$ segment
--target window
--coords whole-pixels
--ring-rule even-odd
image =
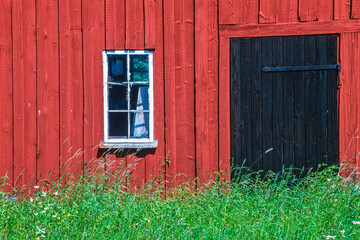
[[[103,51],[103,76],[104,86],[103,90],[104,96],[104,140],[105,144],[117,144],[122,147],[142,147],[146,148],[151,147],[156,147],[157,142],[154,141],[153,104],[153,51]]]

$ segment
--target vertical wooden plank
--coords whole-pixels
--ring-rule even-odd
[[[144,49],[145,45],[144,11],[144,4],[143,0],[127,0],[125,5],[126,11],[125,15],[126,15],[125,44],[125,49]],[[146,176],[146,168],[145,159],[137,161],[136,166],[132,172],[132,176],[129,181],[133,183],[135,187],[142,185],[141,183],[145,182]],[[128,163],[132,163],[131,159],[128,159]]]
[[[359,65],[358,47],[359,41],[357,33],[345,33],[340,35],[340,61],[342,68],[340,74],[340,80],[341,88],[340,86],[339,127],[339,150],[341,170],[342,176],[347,177],[351,175],[356,162],[355,162],[357,151],[356,144],[356,140],[358,128],[357,124],[356,115],[357,106],[353,103],[357,102],[358,88],[358,63]]]
[[[283,73],[274,73],[273,76],[273,127],[273,145],[274,151],[273,149],[274,159],[274,171],[278,172],[282,170],[284,162],[284,151],[283,147],[284,137],[283,107],[284,102],[283,83]],[[283,37],[276,37],[273,41],[273,66],[284,66],[284,60]]]
[[[262,145],[262,136],[263,132],[261,122],[262,124],[262,97],[261,64],[261,38],[252,38],[251,49],[252,56],[251,69],[251,76],[249,85],[251,86],[250,94],[251,94],[250,102],[251,106],[251,154],[252,168],[257,171],[262,170],[263,162],[262,156],[263,152]]]
[[[4,177],[6,175],[8,178],[7,184],[12,184],[13,178],[13,106],[13,97],[12,58],[12,32],[11,25],[12,17],[11,13],[12,7],[11,0],[5,0],[0,2],[0,70],[1,74],[0,81],[0,87],[1,91],[0,98],[1,102],[0,107],[0,148],[1,160],[0,177]]]
[[[230,110],[230,42],[228,38],[220,38],[219,41],[219,102],[218,106],[219,118],[219,170],[221,178],[226,182],[230,181],[231,153],[231,145]]]
[[[27,1],[14,1],[12,6],[13,48],[13,72],[14,124],[14,181],[15,186],[19,187],[30,184],[36,184],[36,45],[35,22],[35,2]],[[2,87],[1,89],[6,89]]]
[[[237,179],[240,173],[237,168],[241,164],[242,156],[242,137],[244,124],[243,123],[243,117],[241,111],[242,105],[244,104],[241,100],[241,91],[243,90],[241,87],[241,74],[242,68],[240,68],[243,57],[241,49],[242,39],[234,39],[236,38],[230,40],[231,60],[230,59],[231,65],[230,71],[231,77],[230,87],[227,88],[230,93],[229,103],[224,105],[230,105],[231,118],[229,119],[231,126],[231,141],[228,142],[231,143],[231,156],[233,160],[232,166],[236,168],[231,172],[232,176],[232,179]]]
[[[328,162],[327,161],[328,154],[327,149],[327,116],[328,112],[327,107],[327,94],[326,87],[329,80],[329,76],[334,73],[327,71],[318,71],[316,74],[316,96],[315,96],[317,104],[316,117],[316,128],[317,142],[316,147],[317,165]],[[315,40],[316,62],[315,60],[316,65],[333,64],[337,64],[327,62],[326,55],[327,50],[326,45],[327,36],[316,36]]]
[[[119,50],[123,50],[125,47],[125,38],[126,34],[125,29],[125,0],[106,0],[106,17],[105,15],[106,21],[106,50],[112,50],[116,49]]]
[[[188,181],[192,182],[195,176],[195,130],[194,125],[195,121],[194,100],[194,8],[194,2],[189,0],[181,0],[183,1],[168,2],[164,2],[164,9],[165,13],[164,22],[164,38],[165,50],[164,54],[165,60],[165,101],[166,140],[166,152],[170,154],[170,159],[171,163],[167,169],[167,173],[170,184],[176,184],[180,182]]]
[[[303,72],[297,72],[293,74],[295,80],[296,79],[298,80],[294,82],[294,156],[295,166],[302,167],[306,166],[305,143],[306,139],[305,138],[305,81]],[[295,57],[294,61],[294,65],[299,66],[304,66],[304,36],[299,36],[294,38],[294,45],[295,47],[293,53]]]
[[[309,0],[299,0],[299,20],[303,22],[312,21],[319,21],[332,20],[334,11],[333,3],[332,1],[324,0],[315,1]]]
[[[82,41],[81,0],[59,1],[59,21],[60,43],[60,166],[61,174],[69,174],[77,177],[83,168],[83,92],[82,59]]]
[[[241,45],[242,59],[240,67],[241,71],[240,72],[241,109],[241,118],[244,127],[243,132],[241,138],[241,159],[237,159],[237,166],[251,167],[254,161],[251,157],[252,146],[251,145],[252,139],[251,130],[252,126],[251,115],[251,96],[252,88],[251,90],[252,71],[244,71],[244,69],[251,69],[252,57],[251,38],[246,38],[241,41]]]
[[[275,0],[260,0],[259,3],[259,23],[274,23],[276,22],[277,8],[277,1]]]
[[[37,107],[37,175],[38,179],[43,179],[49,176],[53,179],[59,177],[59,64],[58,9],[58,1],[54,0],[46,0],[44,1],[38,1],[36,5],[37,9],[36,15],[37,19]]]
[[[317,104],[315,96],[316,96],[316,73],[313,71],[306,71],[304,74],[305,80],[305,111],[306,147],[306,167],[309,168],[317,169],[316,160],[316,108]],[[307,36],[304,40],[304,61],[305,65],[314,65],[316,56],[315,41],[315,36]]]
[[[318,8],[318,3],[317,1],[307,0],[299,0],[299,20],[304,22],[309,21],[314,21],[318,20],[317,16]]]
[[[263,133],[262,138],[263,150],[264,152],[273,147],[273,93],[273,73],[262,73],[262,92],[263,96],[262,103],[263,106],[262,111],[262,129]],[[262,43],[261,60],[262,68],[266,66],[273,66],[273,37],[268,37],[266,38],[262,38]],[[272,150],[264,155],[262,159],[263,163],[263,169],[265,174],[270,170],[274,170],[274,155]]]
[[[83,52],[84,104],[84,153],[84,160],[87,165],[92,164],[97,155],[98,149],[98,145],[103,139],[103,133],[104,129],[103,124],[103,90],[102,81],[103,77],[102,64],[102,56],[101,52],[105,49],[105,25],[104,21],[105,17],[104,0],[95,2],[88,0],[82,0],[82,15],[83,37]]]
[[[348,19],[350,16],[350,8],[351,4],[349,0],[334,0],[334,20]]]
[[[126,12],[125,14],[126,18],[126,24],[125,37],[126,35],[125,44],[125,48],[128,49],[143,49],[144,47],[144,9],[143,0],[125,0],[125,4]]]
[[[217,0],[195,0],[195,60],[195,84],[196,132],[196,156],[197,176],[200,181],[208,182],[210,180],[214,180],[218,171],[218,43],[217,20]]]
[[[293,22],[297,22],[298,20],[298,1],[296,0],[277,0],[276,21],[278,23]]]
[[[358,0],[352,0],[351,3],[351,17],[352,19],[356,19],[360,18],[360,1]]]
[[[293,72],[285,72],[284,75],[284,103],[283,107],[284,121],[284,141],[283,145],[284,153],[284,164],[286,168],[294,166],[294,121],[293,117],[294,109],[294,81],[302,81],[302,79],[294,79]],[[293,44],[293,37],[284,37],[284,64],[288,66],[294,66],[294,60],[297,56],[294,55],[294,48],[297,48]]]
[[[247,0],[219,0],[219,24],[254,24],[258,23],[259,5],[259,1]]]
[[[328,135],[327,133],[328,139],[327,144],[328,160],[327,164],[338,164],[339,162],[338,142],[339,138],[338,133],[338,117],[337,113],[338,113],[337,109],[338,105],[337,98],[337,75],[330,71],[330,75],[327,84],[327,129]],[[331,36],[327,36],[326,45],[326,58],[328,63],[338,63],[338,55],[337,51],[338,43],[338,36],[334,35],[329,35]]]
[[[163,6],[162,1],[149,0],[145,0],[145,48],[150,49],[154,48],[154,107],[155,105],[154,114],[154,134],[155,138],[158,142],[158,146],[154,155],[146,156],[146,181],[163,183],[165,179],[164,172],[165,168],[164,164],[165,160],[165,135],[164,91],[165,93],[164,84],[163,41]]]

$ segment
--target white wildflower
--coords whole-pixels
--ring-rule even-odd
[[[43,229],[39,228],[41,227],[36,226],[36,227],[38,231],[38,233],[45,233],[45,228]]]
[[[54,192],[54,195],[57,196],[58,196],[58,192]]]
[[[324,234],[323,238],[324,236],[327,240],[331,239],[335,239],[337,237],[335,236],[330,236],[332,235],[325,236]]]
[[[34,213],[35,216],[39,215],[37,214],[39,213]]]
[[[339,232],[342,234],[346,233],[345,232],[345,230],[340,230]]]
[[[34,199],[30,197],[29,201],[32,203],[34,200]]]
[[[39,186],[35,185],[37,186],[34,186],[35,189],[39,189]]]
[[[356,225],[360,224],[360,221],[352,221],[353,224],[358,224]]]
[[[41,196],[44,197],[48,196],[47,195],[46,192],[41,192]]]
[[[327,181],[330,182],[332,180],[328,178]]]
[[[44,210],[48,210],[48,207],[45,207]]]
[[[46,210],[42,210],[44,211],[41,211],[41,213],[46,213]]]
[[[52,215],[53,219],[54,218],[58,217],[56,215]]]

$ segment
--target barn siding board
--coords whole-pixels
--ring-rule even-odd
[[[103,91],[102,80],[103,76],[102,69],[102,58],[101,53],[105,48],[105,24],[104,20],[105,16],[104,1],[96,1],[95,5],[92,0],[82,0],[82,15],[83,37],[83,62],[84,94],[84,126],[83,130],[84,140],[84,145],[83,149],[84,153],[84,158],[87,167],[92,167],[97,156],[97,147],[103,139]]]
[[[297,22],[298,20],[298,1],[296,0],[277,0],[276,21],[278,23],[282,23]]]
[[[60,55],[60,171],[62,176],[64,173],[73,175],[75,177],[80,174],[83,168],[83,155],[82,151],[83,147],[83,92],[82,59],[82,41],[81,0],[59,1],[59,9]]]
[[[106,25],[106,49],[125,49],[125,40],[126,36],[125,25],[126,16],[125,9],[125,0],[105,0],[106,7],[105,11]]]
[[[351,0],[334,0],[334,20],[348,19],[350,16],[351,4]]]
[[[218,105],[219,119],[219,143],[218,147],[219,155],[219,169],[220,177],[225,181],[230,181],[231,155],[231,147],[230,138],[231,134],[230,127],[230,81],[230,42],[228,38],[219,38],[219,91],[219,101]]]
[[[125,23],[125,37],[126,35],[125,44],[125,49],[144,49],[144,39],[145,41],[144,34],[145,34],[144,29],[144,4],[143,0],[125,0],[125,8],[126,10],[125,14],[126,18]]]
[[[360,1],[358,0],[352,0],[351,5],[351,18],[354,19],[359,19],[360,17]]]
[[[196,163],[197,168],[196,172],[200,182],[207,182],[211,179],[215,179],[214,173],[218,171],[218,126],[217,121],[218,87],[218,44],[217,21],[217,1],[211,0],[206,1],[196,0],[195,3],[195,60],[195,83],[196,133]]]
[[[54,179],[59,177],[59,55],[58,2],[55,0],[47,0],[43,1],[38,1],[36,6],[37,10],[36,14],[37,18],[37,92],[37,175],[38,179],[42,179],[47,178]]]
[[[340,110],[339,117],[339,150],[341,167],[342,167],[341,171],[344,176],[350,176],[353,170],[352,166],[354,166],[357,151],[356,147],[355,138],[357,135],[357,125],[356,118],[351,116],[356,116],[356,104],[352,104],[357,101],[358,86],[357,83],[358,77],[353,77],[359,64],[359,60],[358,51],[353,50],[358,48],[358,33],[348,33],[340,35],[340,62],[342,66],[342,70],[340,73],[340,91],[339,110]]]
[[[35,23],[35,3],[30,1],[13,1],[12,10],[12,23],[13,41],[12,45],[13,51],[13,96],[14,126],[14,186],[19,187],[23,185],[32,184],[36,184],[36,46]],[[5,88],[1,87],[2,91]]]
[[[13,107],[12,109],[13,101],[13,95],[12,64],[12,30],[11,26],[12,16],[11,12],[12,8],[11,0],[0,1],[0,72],[1,70],[0,87],[2,92],[0,95],[1,104],[0,111],[0,143],[1,165],[0,172],[1,176],[6,176],[10,181],[6,183],[12,184],[13,180]]]
[[[247,0],[219,0],[219,24],[254,24],[258,23],[259,7],[259,1]]]
[[[154,107],[155,105],[154,114],[154,134],[155,138],[158,142],[158,147],[154,155],[147,156],[146,161],[146,181],[157,182],[162,182],[165,180],[163,171],[165,166],[164,167],[165,145],[165,140],[164,123],[165,119],[164,112],[164,77],[163,73],[164,65],[163,59],[164,55],[163,42],[163,5],[162,1],[145,0],[145,48],[155,49],[154,52]]]
[[[276,22],[277,8],[277,0],[260,0],[259,3],[259,23],[274,23]]]

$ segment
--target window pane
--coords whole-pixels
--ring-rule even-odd
[[[108,100],[109,110],[127,110],[127,96],[126,98],[127,92],[127,87],[116,85],[114,85],[108,84]]]
[[[122,82],[126,81],[127,75],[126,67],[127,63],[127,56],[125,55],[108,55],[108,61],[109,77],[108,81],[118,82]]]
[[[148,56],[146,55],[133,55],[131,56],[130,57],[130,67],[131,77],[131,81],[138,82],[148,82],[149,80],[149,68],[148,64],[149,64]]]
[[[128,132],[128,113],[109,112],[108,114],[109,122],[109,137],[123,138],[127,138]]]
[[[134,113],[130,113],[131,125],[131,132],[130,137],[133,138],[148,138],[149,136],[149,113],[147,112],[138,112]]]
[[[133,110],[149,110],[149,100],[148,91],[149,87],[144,85],[134,85],[131,87],[130,94],[130,98],[131,100],[130,105],[130,109]]]

